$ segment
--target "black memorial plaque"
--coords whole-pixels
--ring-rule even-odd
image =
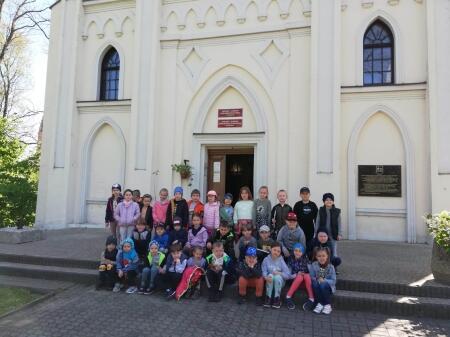
[[[358,195],[361,196],[394,197],[402,197],[401,174],[401,165],[358,165]]]

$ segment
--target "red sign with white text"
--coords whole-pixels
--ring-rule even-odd
[[[218,112],[218,116],[219,118],[238,117],[243,117],[243,109],[241,108],[237,108],[235,109],[219,109]]]
[[[221,119],[219,120],[218,121],[218,128],[239,128],[243,126],[243,120],[241,119]]]

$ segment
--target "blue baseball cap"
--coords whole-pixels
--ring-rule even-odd
[[[246,256],[251,256],[256,257],[257,255],[257,251],[255,247],[248,247],[246,251]]]

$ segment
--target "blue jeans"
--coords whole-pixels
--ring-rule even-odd
[[[151,288],[155,286],[154,282],[157,275],[159,271],[157,266],[152,266],[148,267],[145,267],[142,272],[141,281],[141,287],[144,288]]]
[[[315,280],[312,280],[312,286],[316,302],[321,304],[323,305],[327,305],[331,303],[332,290],[331,289],[330,285],[325,281],[321,283]]]
[[[272,275],[271,273],[272,278],[272,282],[270,282],[270,283],[266,281],[266,294],[268,297],[272,297],[272,293],[274,292],[274,297],[280,297],[281,291],[285,283],[285,281],[281,275]]]

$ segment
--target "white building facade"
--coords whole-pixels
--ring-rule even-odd
[[[198,187],[204,195],[209,187],[223,192],[238,184],[249,184],[256,193],[259,186],[268,185],[273,204],[278,189],[287,189],[291,206],[297,201],[300,186],[310,186],[313,200],[320,204],[323,192],[334,192],[337,206],[343,210],[343,230],[345,238],[391,241],[424,242],[428,239],[422,215],[448,208],[450,187],[450,0],[84,0],[60,0],[53,5],[39,191],[36,224],[47,229],[86,224],[103,224],[105,206],[113,182],[154,195],[163,187],[185,186],[185,194]],[[194,171],[193,180],[183,180],[170,166],[188,160]]]

